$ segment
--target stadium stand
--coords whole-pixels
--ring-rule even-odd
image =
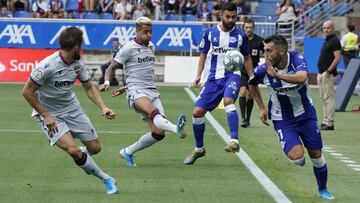
[[[19,18],[29,18],[30,17],[30,13],[27,11],[16,11],[14,17]]]
[[[110,13],[100,13],[99,15],[99,19],[107,19],[110,20],[108,19],[112,20],[113,19],[113,15]]]
[[[82,16],[82,19],[99,19],[99,17],[96,13],[92,12],[84,12]]]

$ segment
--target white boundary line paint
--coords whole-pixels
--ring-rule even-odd
[[[335,158],[339,159],[340,161],[344,163],[351,168],[356,171],[360,171],[360,165],[356,163],[356,162],[352,160],[348,157],[346,157],[341,153],[337,152],[336,150],[329,146],[324,146],[323,149],[324,152],[327,152]]]
[[[291,202],[285,194],[266,176],[263,171],[259,168],[242,148],[240,148],[240,152],[236,153],[236,154],[241,161],[252,174],[258,181],[268,193],[276,202]],[[212,115],[211,115],[209,111],[205,116],[210,123],[217,132],[220,137],[227,143],[230,141],[230,137],[225,130],[215,119]],[[184,88],[187,93],[191,98],[195,103],[196,97],[192,91],[188,88]]]

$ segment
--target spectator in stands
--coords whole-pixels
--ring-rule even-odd
[[[152,0],[144,0],[143,8],[145,9],[148,17],[152,19],[154,19],[154,6],[152,2]]]
[[[100,79],[99,80],[99,85],[103,84],[104,82],[104,78],[106,70],[110,64],[112,60],[116,55],[117,54],[121,47],[118,39],[113,39],[112,46],[113,46],[111,52],[111,58],[108,63],[103,64],[100,66],[101,68],[102,75]],[[115,73],[110,81],[110,85],[116,86],[118,85],[118,81],[116,80]]]
[[[26,11],[28,7],[28,1],[26,0],[14,0],[13,4],[12,2],[13,8],[13,12],[20,11]]]
[[[353,25],[347,25],[346,34],[342,37],[341,42],[342,47],[343,51],[343,56],[345,65],[345,69],[347,67],[349,63],[352,58],[356,58],[357,52],[359,50],[358,43],[359,43],[357,34],[354,33],[355,29],[355,26]]]
[[[36,18],[47,18],[52,17],[51,7],[50,0],[36,0],[32,5],[33,16]]]
[[[319,86],[320,98],[322,104],[323,110],[323,120],[320,127],[321,130],[334,130],[335,102],[335,90],[334,86],[337,73],[337,66],[340,61],[341,57],[341,44],[340,42],[334,33],[334,25],[332,21],[328,20],[323,23],[323,32],[325,37],[325,41],[321,49],[320,54],[317,65],[319,70],[317,77],[317,82]]]
[[[90,12],[94,11],[94,9],[96,6],[96,1],[94,0],[79,0],[79,5],[80,3],[78,11],[80,14],[83,10],[84,8],[86,12]]]
[[[51,3],[51,11],[53,15],[53,18],[64,18],[64,5],[62,0],[52,0]]]
[[[182,15],[190,14],[196,16],[198,8],[198,1],[196,0],[184,0],[184,1],[181,7],[181,11]]]
[[[145,9],[144,8],[143,4],[136,4],[135,8],[136,6],[136,8],[133,13],[132,19],[135,20],[140,17],[148,16],[147,15],[147,13]]]
[[[3,8],[1,7],[6,6],[8,10],[11,8],[11,0],[0,0],[0,7]]]
[[[216,0],[216,4],[213,7],[211,13],[212,17],[212,21],[221,21],[221,11],[223,3],[224,3],[223,0]]]
[[[9,12],[7,6],[5,5],[7,4],[1,6],[1,14],[0,18],[11,18],[12,16],[11,12]]]
[[[204,22],[211,21],[211,11],[208,7],[208,2],[209,1],[205,0],[201,3],[201,6],[199,10],[198,17],[199,20]]]
[[[321,10],[319,6],[316,6],[318,2],[316,1],[318,0],[309,0],[309,11],[308,15],[306,19],[307,28],[308,28],[317,21],[318,21],[321,13]]]
[[[128,0],[116,0],[114,14],[116,17],[116,19],[123,20],[128,20],[132,19],[132,4],[128,2],[126,1]]]
[[[100,8],[100,12],[98,13],[112,13],[114,4],[114,0],[100,0],[99,3]]]
[[[237,11],[238,19],[240,22],[244,22],[245,18],[244,15],[248,15],[249,9],[247,8],[249,8],[243,0],[236,0]]]
[[[154,20],[161,20],[162,18],[162,13],[161,9],[162,5],[162,0],[152,0],[152,3],[154,7]]]
[[[177,13],[175,14],[179,13],[180,4],[179,0],[164,0],[164,11],[166,14],[173,13]]]
[[[296,19],[296,17],[298,13],[298,11],[295,6],[292,0],[283,0],[279,6],[277,8],[275,14],[276,16],[280,16],[279,17],[277,21],[278,22],[290,22]]]

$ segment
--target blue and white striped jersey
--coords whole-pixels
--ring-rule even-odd
[[[270,95],[268,106],[269,113],[268,117],[272,120],[290,120],[295,118],[312,117],[315,115],[315,110],[310,94],[310,88],[307,81],[303,84],[293,84],[274,78],[267,74],[266,69],[266,65],[265,63],[255,68],[253,76],[250,79],[249,84],[253,84],[256,85],[261,83],[267,85],[269,89]],[[294,74],[298,71],[308,71],[306,62],[304,58],[295,51],[290,51],[292,52],[288,52],[288,63],[287,68],[282,70],[278,70],[278,73],[283,74]]]
[[[245,56],[249,55],[250,52],[248,44],[248,38],[244,32],[242,32],[236,25],[230,32],[222,32],[219,24],[206,30],[204,34],[201,42],[199,46],[200,52],[207,54],[207,58],[205,64],[205,69],[209,71],[208,80],[213,80],[222,78],[227,77],[233,73],[240,74],[240,72],[234,72],[226,71],[224,67],[223,60],[225,55],[227,51],[232,50],[238,50]]]

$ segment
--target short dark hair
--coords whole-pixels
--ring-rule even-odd
[[[60,47],[62,50],[71,50],[74,46],[79,45],[81,45],[83,40],[83,34],[82,30],[76,27],[69,27],[62,31],[59,37],[59,41]]]
[[[275,34],[270,36],[269,36],[264,39],[264,43],[266,44],[272,42],[274,43],[274,45],[282,47],[287,50],[288,48],[288,43],[285,37],[281,35],[277,34]]]
[[[247,19],[244,20],[243,28],[246,23],[249,24],[253,24],[254,27],[255,25],[255,23],[252,19],[249,18]]]
[[[231,11],[237,11],[237,7],[236,7],[235,3],[229,2],[225,2],[227,3],[223,3],[222,7],[222,11],[226,11],[224,10]]]
[[[353,25],[348,25],[347,27],[350,32],[354,32],[355,30],[355,26]]]

